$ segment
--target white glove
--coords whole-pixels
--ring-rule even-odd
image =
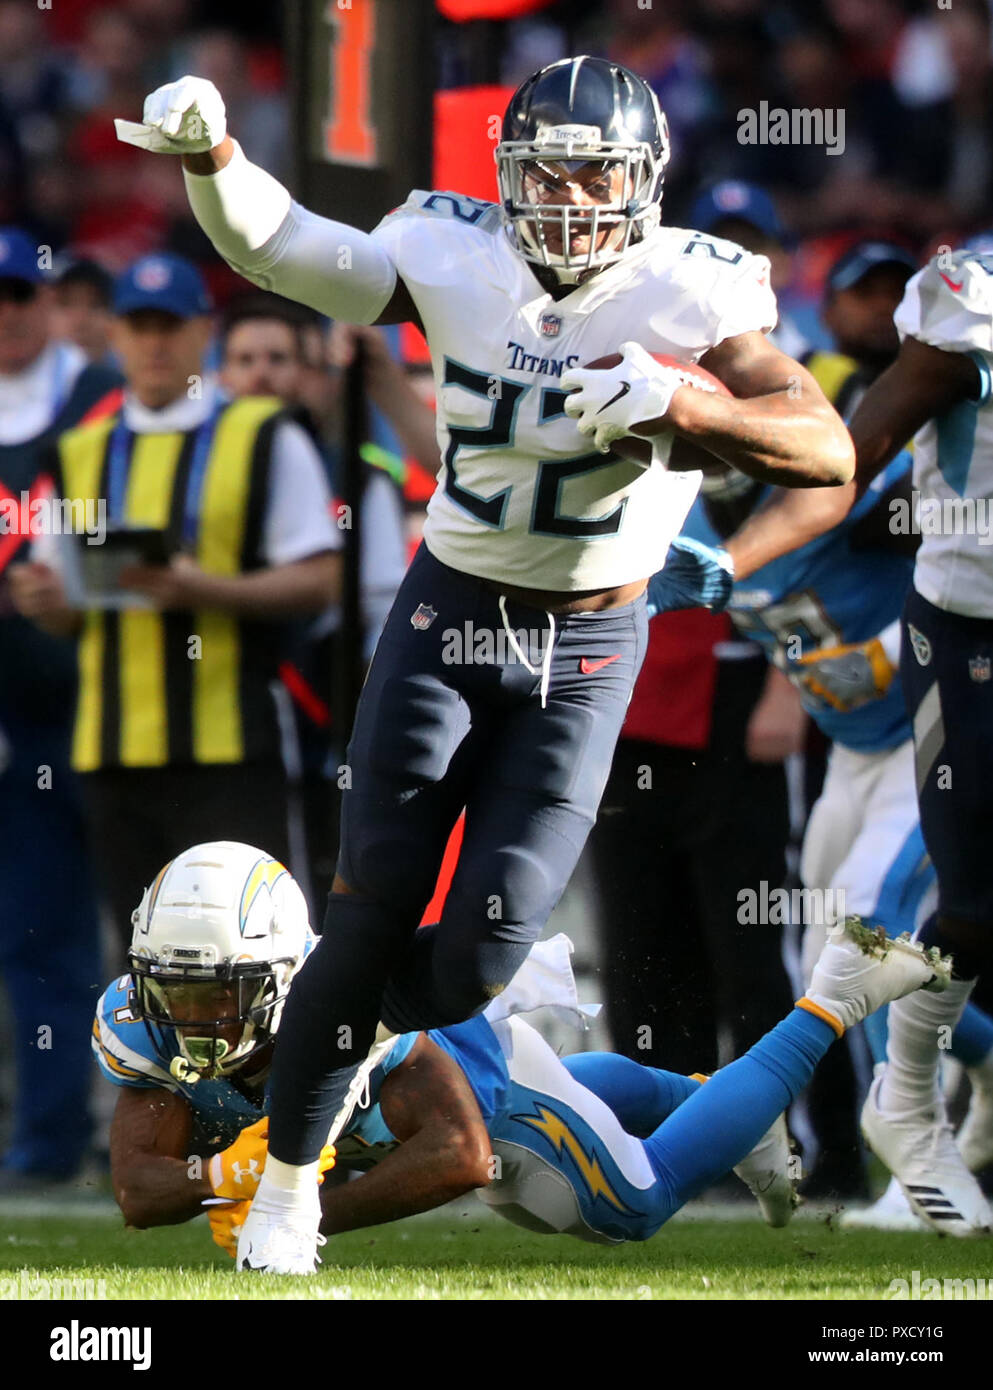
[[[204,152],[221,143],[226,135],[226,115],[222,96],[211,81],[194,76],[185,76],[177,81],[161,86],[145,99],[142,124],[116,118],[115,124],[118,140],[158,153],[187,154]]]
[[[687,381],[678,370],[658,364],[638,342],[628,341],[621,345],[622,360],[615,368],[596,370],[573,368],[563,373],[561,383],[563,389],[570,392],[565,403],[565,412],[576,420],[581,433],[592,436],[599,452],[608,453],[612,442],[631,433],[635,424],[664,416],[670,405],[674,392]]]

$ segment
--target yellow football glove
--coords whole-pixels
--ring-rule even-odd
[[[208,1178],[216,1197],[239,1202],[254,1198],[265,1166],[267,1155],[269,1119],[265,1117],[253,1125],[245,1128],[228,1148],[211,1157],[208,1166]],[[336,1150],[327,1144],[320,1153],[318,1183],[322,1182],[324,1173],[334,1167]]]
[[[895,670],[878,637],[865,642],[820,649],[787,663],[786,672],[805,694],[841,712],[849,711],[880,698],[888,692]]]
[[[236,1255],[239,1232],[247,1216],[251,1203],[247,1200],[208,1207],[208,1218],[213,1240],[233,1259]]]

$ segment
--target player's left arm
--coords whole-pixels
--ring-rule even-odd
[[[347,1184],[322,1190],[322,1230],[326,1235],[399,1219],[435,1208],[489,1182],[492,1175],[490,1161],[491,1146],[486,1126],[467,1078],[452,1057],[422,1033],[405,1060],[384,1079],[379,1100],[385,1122],[401,1144],[372,1170]]]
[[[759,481],[793,487],[841,486],[849,482],[854,472],[854,450],[847,429],[812,375],[800,364],[773,346],[761,332],[743,333],[724,340],[704,354],[699,364],[729,387],[733,399],[685,386],[675,392],[664,420],[653,422],[708,450],[727,463]],[[638,434],[650,434],[652,422],[637,429]]]

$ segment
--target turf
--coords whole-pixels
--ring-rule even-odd
[[[231,1261],[211,1243],[205,1221],[141,1232],[125,1230],[117,1213],[105,1210],[18,1213],[6,1204],[0,1216],[0,1277],[9,1299],[12,1279],[32,1298],[30,1278],[104,1281],[106,1299],[308,1299],[733,1300],[791,1299],[810,1300],[885,1299],[891,1279],[909,1279],[915,1269],[933,1278],[993,1278],[993,1262],[985,1245],[914,1234],[838,1230],[833,1221],[800,1216],[785,1230],[769,1230],[754,1220],[676,1219],[650,1242],[609,1248],[521,1231],[464,1202],[431,1216],[337,1237],[323,1250],[324,1266],[314,1279],[235,1278]]]

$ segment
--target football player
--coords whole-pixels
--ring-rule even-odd
[[[906,989],[944,988],[948,965],[922,949],[886,940],[852,920],[833,932],[793,1013],[740,1060],[711,1080],[660,1071],[612,1054],[584,1053],[561,1060],[520,1015],[542,1007],[579,1012],[566,937],[539,944],[506,991],[480,1016],[460,1026],[397,1037],[368,1078],[369,1096],[350,1116],[338,1145],[338,1163],[363,1172],[361,1179],[321,1194],[325,1234],[423,1212],[474,1189],[498,1213],[531,1229],[605,1243],[647,1239],[681,1206],[732,1167],[754,1192],[770,1225],[785,1225],[794,1205],[784,1111],[834,1037]],[[313,944],[301,893],[283,866],[252,846],[219,842],[188,849],[159,873],[135,913],[129,973],[110,985],[98,1004],[92,1043],[104,1074],[121,1088],[111,1134],[112,1177],[119,1204],[129,1224],[145,1227],[180,1222],[208,1210],[215,1239],[232,1253],[267,1163],[268,1087],[273,1040],[290,983]],[[318,1161],[319,1177],[335,1160],[328,1147]]]
[[[993,812],[993,684],[993,560],[989,509],[993,503],[993,257],[980,250],[942,250],[910,280],[894,319],[902,341],[897,359],[869,388],[850,422],[858,460],[856,480],[830,496],[778,494],[748,519],[727,544],[739,578],[842,521],[851,506],[910,438],[914,438],[913,499],[890,514],[893,534],[919,531],[921,540],[901,622],[900,674],[915,743],[915,773],[923,839],[938,876],[938,908],[923,925],[920,939],[955,954],[954,981],[941,1005],[903,1002],[889,1013],[888,1067],[875,1081],[863,1111],[863,1131],[870,1145],[899,1179],[912,1208],[935,1230],[966,1237],[993,1228],[993,1212],[955,1144],[938,1085],[938,1059],[989,956],[993,923],[993,878],[985,867]],[[978,1124],[966,1133],[970,1162],[979,1163]],[[988,1130],[990,1109],[986,1104],[981,1127]]]
[[[887,532],[890,500],[909,495],[910,455],[902,452],[881,474],[837,528],[764,566],[733,586],[727,607],[738,628],[761,644],[771,660],[797,684],[804,706],[832,744],[826,780],[806,826],[800,868],[801,881],[809,890],[825,890],[823,916],[805,923],[804,958],[807,979],[834,918],[852,913],[883,927],[890,936],[915,932],[935,908],[936,876],[922,838],[915,787],[913,731],[895,673],[899,662],[900,614],[913,571],[913,555]],[[718,548],[770,491],[729,470],[706,479],[705,492],[687,519],[685,534],[706,545]],[[971,1005],[950,1037],[950,1052],[968,1068],[975,1095],[982,1094],[988,1110],[993,1079],[993,1021]],[[883,1198],[867,1213],[847,1213],[842,1224],[914,1229],[920,1226],[895,1178]],[[978,1168],[990,1160],[993,1129],[975,1107],[961,1141],[971,1166]],[[886,1062],[887,1011],[881,1009],[865,1022],[865,1030],[877,1072]],[[665,605],[664,572],[648,584],[649,613]]]
[[[255,1267],[283,1273],[313,1269],[318,1218],[314,1165],[333,1120],[340,1127],[362,1086],[375,1036],[461,1022],[506,988],[557,902],[593,822],[645,641],[644,589],[693,500],[701,475],[666,467],[676,435],[699,441],[747,474],[801,487],[845,483],[853,467],[850,438],[812,377],[763,336],[776,320],[767,261],[729,243],[660,224],[660,199],[669,146],[665,117],[643,79],[604,59],[578,58],[554,64],[526,80],[510,100],[497,153],[499,206],[449,192],[415,192],[370,235],[306,211],[228,136],[222,99],[211,83],[191,76],[158,89],[146,100],[143,124],[118,123],[118,135],[157,152],[182,155],[192,210],[222,256],[248,280],[358,324],[415,321],[431,344],[442,464],[419,551],[405,578],[364,686],[349,749],[337,872],[321,944],[307,961],[284,1018],[273,1074],[272,1155],[242,1238]],[[451,827],[466,808],[461,856],[437,931],[413,935],[431,894]],[[705,365],[737,399],[688,387],[651,352]],[[651,462],[632,463],[609,450],[637,424],[651,443]],[[621,347],[620,365],[606,371],[582,367]]]
[[[215,842],[189,848],[161,870],[134,913],[128,972],[110,984],[98,1002],[91,1043],[104,1076],[120,1088],[111,1128],[111,1173],[116,1199],[129,1224],[140,1227],[181,1222],[201,1213],[204,1200],[235,1198],[254,1188],[264,1160],[268,1084],[274,1040],[290,983],[315,943],[302,893],[286,869],[265,852],[238,842]],[[319,1163],[322,1172],[333,1163],[333,1152],[325,1149]]]

